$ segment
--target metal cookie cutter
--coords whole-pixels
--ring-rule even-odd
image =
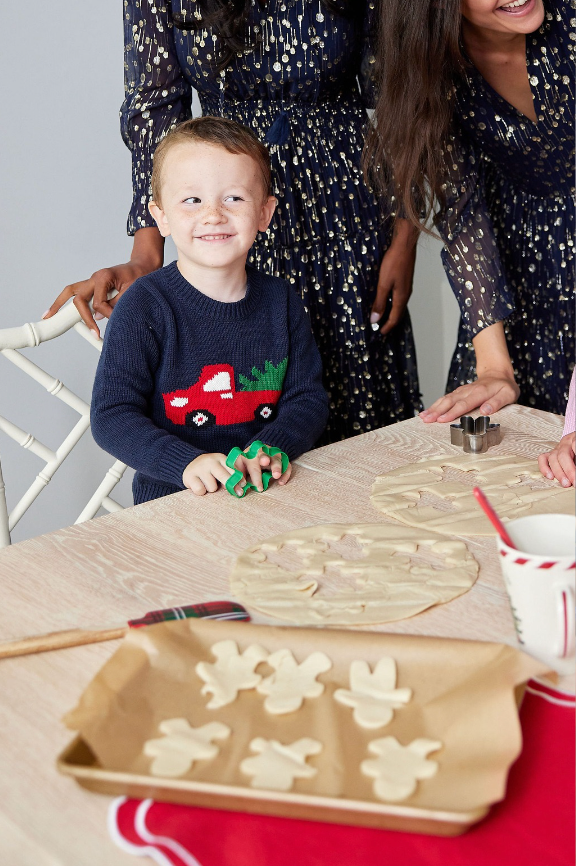
[[[465,415],[460,417],[460,424],[450,424],[451,444],[462,446],[465,453],[481,453],[487,451],[490,446],[499,444],[501,440],[500,424],[491,424],[489,416],[482,416],[475,419],[471,416]]]

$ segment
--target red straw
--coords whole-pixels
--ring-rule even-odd
[[[510,548],[516,549],[516,545],[512,541],[500,519],[489,502],[485,495],[480,488],[476,487],[473,490],[474,495],[488,518],[498,533],[503,542]]]

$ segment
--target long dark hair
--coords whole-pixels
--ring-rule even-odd
[[[251,44],[248,38],[247,26],[251,5],[251,0],[186,0],[173,0],[173,20],[176,27],[183,30],[210,29],[218,38],[216,66],[221,69],[228,65],[234,56],[256,46],[257,36]],[[356,17],[363,4],[358,0],[321,0],[323,6],[329,11],[349,18]],[[256,0],[261,8],[265,8],[268,0]]]
[[[444,155],[453,116],[455,83],[464,70],[464,59],[460,50],[461,0],[380,0],[380,16],[376,66],[376,85],[378,96],[373,123],[368,134],[364,157],[365,171],[376,190],[388,196],[395,194],[401,214],[419,228],[432,214],[437,204],[442,209],[445,204],[443,185],[446,180]]]

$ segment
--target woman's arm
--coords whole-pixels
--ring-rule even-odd
[[[376,295],[369,320],[373,324],[379,322],[385,311],[388,298],[391,294],[392,302],[389,314],[380,331],[383,336],[394,328],[402,318],[412,292],[418,232],[406,219],[397,219],[394,228],[393,237],[389,247],[383,257],[380,268]]]
[[[475,382],[461,386],[438,400],[427,410],[419,415],[427,423],[438,421],[442,423],[452,421],[478,408],[482,415],[490,415],[507,405],[516,401],[520,393],[514,378],[514,374],[508,351],[502,321],[481,330],[473,340],[476,357],[476,366],[477,378]]]
[[[164,241],[157,228],[142,228],[135,233],[133,248],[129,262],[98,270],[88,279],[66,286],[42,318],[48,318],[55,314],[69,298],[74,297],[74,303],[87,326],[99,337],[99,329],[93,317],[89,304],[92,298],[94,311],[102,317],[109,317],[117,301],[124,291],[139,277],[147,274],[161,267],[163,263]],[[108,294],[117,289],[118,295],[108,301]]]

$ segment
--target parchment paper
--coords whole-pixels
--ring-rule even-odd
[[[521,751],[521,735],[514,690],[530,677],[546,672],[546,667],[525,654],[502,644],[372,633],[188,620],[165,623],[131,631],[113,657],[107,662],[81,696],[78,706],[64,718],[69,728],[79,731],[104,769],[149,775],[151,760],[141,753],[145,741],[159,736],[158,726],[161,720],[184,716],[194,728],[218,720],[233,729],[229,739],[221,742],[217,758],[198,762],[181,778],[249,788],[249,780],[237,769],[242,759],[251,755],[248,744],[256,735],[289,743],[307,735],[323,743],[323,751],[307,762],[319,769],[316,778],[296,781],[292,791],[379,802],[372,793],[372,780],[360,774],[360,763],[370,756],[367,743],[380,737],[395,736],[404,746],[420,736],[444,742],[443,749],[429,756],[440,764],[437,776],[419,782],[416,792],[402,803],[431,809],[465,812],[496,802],[504,796],[508,768]],[[199,660],[214,662],[210,647],[222,639],[235,639],[241,652],[255,642],[271,652],[288,647],[300,663],[313,651],[323,650],[334,662],[331,670],[317,678],[327,686],[321,698],[305,699],[302,710],[282,716],[270,716],[264,709],[264,696],[253,690],[240,692],[236,701],[218,710],[205,709],[209,697],[199,694],[203,683],[193,669]],[[398,672],[397,687],[410,687],[414,692],[410,703],[395,712],[392,722],[379,730],[364,730],[354,722],[351,709],[336,702],[332,696],[336,688],[349,688],[349,664],[356,659],[365,659],[372,666],[385,654],[395,658]],[[265,662],[256,670],[264,676],[274,672]]]

